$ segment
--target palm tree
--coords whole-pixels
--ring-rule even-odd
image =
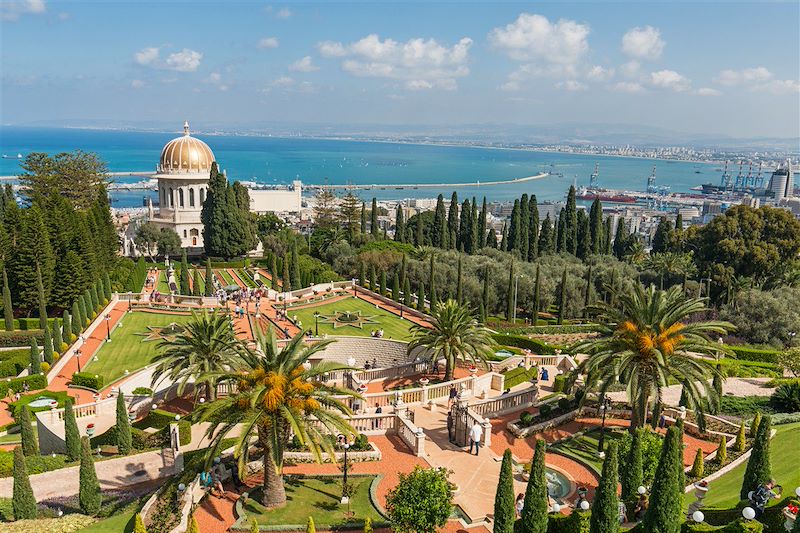
[[[431,328],[416,324],[410,329],[414,337],[408,346],[408,354],[420,347],[425,348],[433,361],[444,357],[446,362],[445,373],[445,381],[453,379],[455,365],[457,360],[485,363],[486,358],[494,352],[495,343],[491,336],[491,331],[480,323],[473,315],[470,309],[452,299],[438,303],[430,314],[431,318]]]
[[[716,321],[687,323],[691,315],[706,311],[705,299],[684,296],[680,287],[676,286],[664,291],[657,290],[652,286],[646,289],[638,284],[632,292],[619,295],[616,307],[601,303],[591,306],[600,323],[601,337],[581,342],[573,348],[576,353],[585,353],[590,356],[578,367],[581,373],[586,373],[587,390],[596,388],[602,396],[616,382],[625,383],[632,410],[631,427],[642,427],[646,421],[649,402],[653,398],[660,406],[662,391],[671,378],[683,384],[690,408],[694,408],[699,420],[704,416],[704,398],[711,402],[719,401],[709,380],[720,373],[711,363],[721,349],[720,345],[709,338],[709,334],[722,335],[735,328],[731,323]]]
[[[333,454],[335,445],[326,435],[343,434],[349,438],[356,433],[342,415],[350,415],[350,410],[340,397],[344,395],[358,397],[355,392],[326,384],[319,378],[326,373],[351,369],[345,365],[332,362],[321,362],[314,366],[307,362],[310,357],[324,348],[333,341],[304,344],[302,331],[281,347],[271,328],[266,332],[257,326],[254,330],[255,348],[242,341],[238,347],[239,354],[232,371],[212,375],[220,382],[235,385],[236,393],[203,406],[194,413],[194,421],[210,423],[205,436],[211,440],[208,459],[218,453],[226,436],[234,430],[238,431],[234,453],[239,462],[239,471],[244,472],[248,461],[250,440],[255,437],[263,452],[264,478],[262,504],[271,509],[286,504],[286,496],[282,476],[284,449],[293,435],[314,454],[317,461],[321,461],[322,453]]]
[[[163,337],[158,346],[160,350],[155,360],[157,364],[153,373],[152,382],[153,386],[164,377],[179,383],[178,393],[182,394],[188,382],[193,379],[198,389],[202,386],[208,399],[216,399],[216,382],[210,377],[211,373],[224,371],[229,368],[236,353],[234,346],[236,342],[230,319],[226,314],[215,311],[209,312],[204,310],[200,313],[192,312],[192,318],[183,326],[183,330],[170,337]]]

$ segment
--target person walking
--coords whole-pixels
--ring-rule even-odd
[[[774,484],[776,483],[774,479],[769,479],[766,483],[762,484],[752,493],[751,502],[752,503],[756,513],[756,519],[759,519],[764,513],[765,508],[771,498],[779,499],[782,491],[782,486]]]
[[[476,421],[471,428],[469,433],[470,441],[470,447],[469,451],[470,455],[474,446],[476,456],[479,455],[479,451],[481,443],[481,438],[483,430],[480,424]]]
[[[451,385],[451,387],[449,391],[448,402],[448,408],[450,408],[457,398],[458,392],[455,386],[456,385]]]

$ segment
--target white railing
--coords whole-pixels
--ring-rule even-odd
[[[383,379],[390,379],[419,374],[425,372],[429,366],[427,362],[415,362],[417,361],[390,367],[358,371],[353,373],[353,378],[359,382],[366,382]]]
[[[348,421],[356,432],[368,435],[394,433],[396,429],[395,425],[397,417],[395,413],[381,413],[377,414],[370,414],[356,415],[349,418]]]
[[[484,417],[494,417],[499,415],[535,405],[538,399],[538,390],[535,386],[525,390],[501,396],[494,399],[474,404],[469,408],[476,413]]]
[[[402,416],[397,416],[396,419],[398,434],[405,443],[407,445],[412,449],[416,456],[424,456],[425,452],[424,447],[425,436],[423,430],[419,428],[410,420]]]

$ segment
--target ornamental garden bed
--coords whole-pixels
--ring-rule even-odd
[[[231,527],[231,531],[250,531],[250,521],[253,517],[258,524],[260,531],[276,531],[305,530],[308,517],[312,517],[317,528],[329,530],[362,529],[366,518],[370,518],[375,528],[388,526],[387,520],[376,503],[375,492],[381,476],[367,475],[348,475],[350,499],[349,504],[341,504],[342,486],[342,475],[331,475],[329,476],[285,476],[285,485],[288,504],[278,509],[268,510],[259,503],[261,496],[261,486],[256,488],[245,498],[243,497],[236,501],[235,512],[238,521]]]
[[[347,457],[348,463],[368,462],[381,460],[382,455],[375,443],[367,442],[368,449],[363,451],[352,451],[348,450]],[[286,451],[284,454],[284,460],[289,464],[309,464],[316,463],[316,459],[312,453],[307,451]],[[329,454],[322,453],[322,463],[342,463],[344,459],[344,451],[336,451],[333,458]]]
[[[572,420],[576,418],[581,411],[577,407],[577,402],[574,398],[572,399],[558,395],[540,403],[537,407],[540,414],[534,415],[526,411],[520,412],[520,419],[507,423],[507,429],[517,438],[525,438],[534,434],[551,428]],[[557,402],[557,406],[552,404]]]
[[[320,313],[318,327],[320,335],[353,336],[360,336],[369,337],[372,331],[383,329],[384,339],[407,340],[410,336],[411,322],[361,299],[350,296],[333,302],[288,311],[289,317],[297,317],[296,323],[302,324],[302,329],[316,332],[315,313]],[[350,313],[346,320],[353,318],[351,322],[345,322],[337,319],[337,314]]]

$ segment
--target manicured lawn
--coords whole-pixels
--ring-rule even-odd
[[[104,376],[106,386],[123,375],[126,369],[132,372],[149,364],[157,352],[157,347],[160,342],[147,326],[156,328],[165,327],[172,323],[185,324],[191,317],[187,315],[164,314],[135,311],[126,315],[122,320],[122,325],[117,327],[112,333],[112,342],[104,344],[97,353],[98,361],[91,360],[84,370],[96,374]],[[146,338],[151,334],[153,338]]]
[[[168,283],[168,273],[164,270],[159,270],[159,277],[157,287],[158,291],[163,294],[170,294],[170,289]]]
[[[241,281],[246,284],[250,288],[255,288],[256,286],[250,275],[243,270],[245,269],[238,269],[235,271]]]
[[[597,455],[600,434],[600,430],[592,430],[580,436],[564,441],[558,443],[550,447],[550,450],[556,450],[564,455],[575,458],[588,465],[599,474],[602,468],[602,462]],[[605,438],[605,446],[613,441],[623,437],[623,432],[606,429]]]
[[[230,275],[229,273],[224,270],[218,270],[217,273],[222,278],[224,282],[223,286],[236,285],[238,285]]]
[[[79,530],[78,533],[130,533],[133,531],[135,511],[129,511],[97,522],[85,528]]]
[[[23,396],[17,401],[10,404],[12,412],[16,413],[18,409],[25,405],[27,405],[36,400],[43,397],[48,398],[52,398],[58,402],[58,407],[63,407],[66,399],[68,395],[67,392],[56,392],[45,390],[39,392],[33,393]],[[29,408],[32,413],[41,411],[50,410],[50,406],[42,406],[44,407]]]
[[[254,490],[251,497],[244,505],[248,518],[255,517],[259,524],[286,524],[303,525],[307,522],[308,516],[312,517],[317,528],[330,527],[349,522],[362,522],[368,516],[373,522],[385,520],[371,503],[369,491],[374,476],[354,476],[348,478],[348,482],[352,483],[350,505],[340,505],[341,491],[341,477],[337,476],[316,478],[290,476],[285,479],[288,504],[281,508],[267,511],[257,500],[260,496],[260,489]],[[345,517],[348,510],[352,513],[352,520]]]
[[[289,309],[287,312],[290,317],[296,316],[302,323],[302,328],[306,331],[310,328],[313,332],[315,328],[314,312],[319,312],[321,316],[319,320],[319,333],[331,335],[362,336],[369,336],[373,330],[384,329],[384,338],[408,340],[410,336],[409,331],[412,323],[373,305],[363,300],[352,297],[346,299],[311,307],[299,309]],[[337,312],[346,312],[355,313],[360,312],[362,317],[369,317],[373,323],[365,323],[358,327],[354,325],[342,325],[334,328],[333,324],[323,323],[323,316],[333,316]]]
[[[772,477],[783,487],[785,496],[793,494],[794,488],[800,486],[800,468],[798,468],[798,448],[800,441],[800,423],[773,426],[778,431],[770,443]],[[718,479],[713,481],[709,485],[710,489],[704,501],[707,508],[734,508],[739,502],[739,494],[747,463],[745,462]],[[689,493],[684,496],[684,503],[686,507],[695,500],[693,493]],[[781,500],[772,499],[771,504],[777,503]]]

